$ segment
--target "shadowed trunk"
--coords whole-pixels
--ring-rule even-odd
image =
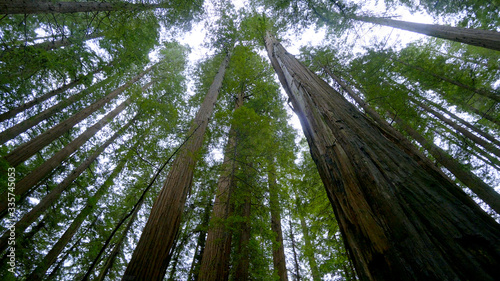
[[[202,281],[219,280],[228,280],[229,276],[229,260],[231,247],[232,233],[227,220],[231,214],[231,196],[234,189],[234,185],[235,179],[234,175],[237,168],[236,162],[237,150],[237,136],[234,128],[230,128],[228,140],[225,150],[221,173],[218,181],[217,192],[212,212],[210,226],[208,230],[207,239],[202,259],[198,280]],[[240,92],[236,99],[235,110],[242,106],[244,101],[244,93]]]
[[[211,211],[213,207],[212,203],[212,199],[210,196],[207,201],[203,215],[203,219],[197,228],[199,231],[199,235],[197,240],[197,244],[195,250],[195,254],[193,255],[193,259],[190,270],[188,274],[188,280],[197,281],[199,275],[202,259],[206,246],[207,231],[204,229],[208,228],[209,224]]]
[[[51,117],[58,113],[63,109],[69,105],[81,99],[86,95],[87,95],[94,89],[102,86],[108,83],[111,78],[107,78],[84,90],[67,98],[60,101],[56,104],[40,113],[17,124],[11,127],[0,133],[0,145],[16,137],[22,133],[36,125],[42,121]]]
[[[229,60],[229,53],[223,60],[203,102],[195,117],[190,130],[192,136],[181,150],[173,163],[163,187],[153,205],[150,216],[147,222],[140,239],[124,274],[123,280],[162,280],[169,264],[165,262],[172,247],[175,236],[179,228],[186,199],[192,183],[193,175],[197,160],[198,154],[202,146],[205,132],[209,119],[212,114]]]
[[[234,278],[235,280],[244,281],[249,280],[250,257],[249,246],[251,231],[250,219],[251,209],[251,202],[250,191],[247,186],[243,191],[247,194],[242,194],[244,198],[243,199],[243,204],[239,207],[241,207],[240,214],[242,218],[239,229],[239,237],[236,252],[237,259],[235,267]]]
[[[281,223],[280,204],[279,206],[278,188],[276,180],[276,170],[273,163],[268,174],[269,188],[269,202],[271,214],[271,229],[275,234],[275,238],[272,242],[272,246],[273,262],[275,271],[278,275],[281,281],[288,280],[286,265],[286,261],[284,249]]]
[[[116,97],[136,82],[153,69],[153,65],[144,71],[104,97],[73,115],[69,118],[34,138],[28,142],[21,145],[3,158],[13,167],[17,166],[28,159],[44,147],[69,130],[74,126],[99,109]]]
[[[99,155],[121,135],[135,120],[135,117],[125,125],[103,144],[97,148],[95,152],[85,160],[74,170],[60,183],[53,189],[31,210],[22,217],[15,225],[16,234],[18,238],[24,231],[28,227],[39,217],[43,214],[43,212],[59,199],[63,191],[82,173],[96,160]],[[9,236],[9,232],[7,232],[0,238],[0,252],[2,252],[7,246]]]
[[[273,66],[298,116],[309,145],[312,157],[316,164],[333,208],[348,249],[352,254],[359,278],[363,280],[447,280],[454,279],[495,280],[500,271],[496,265],[500,263],[500,226],[460,189],[438,174],[426,171],[414,160],[387,139],[377,126],[324,81],[300,63],[279,44],[269,33],[266,37],[266,48]]]
[[[162,6],[161,4],[141,4],[123,3],[117,2],[115,3],[103,2],[46,2],[23,0],[18,1],[8,1],[0,2],[0,14],[31,14],[54,13],[67,13],[90,12],[110,11],[129,10],[142,10],[158,8]]]

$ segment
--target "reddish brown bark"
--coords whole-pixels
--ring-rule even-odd
[[[186,199],[191,186],[198,155],[203,143],[204,135],[218,95],[229,60],[229,53],[223,60],[203,102],[194,119],[190,132],[193,136],[188,141],[174,161],[161,191],[152,207],[151,213],[124,275],[123,280],[162,280],[168,266],[167,257],[172,247],[175,236],[178,231]]]
[[[230,201],[232,193],[234,189],[234,174],[236,169],[236,149],[237,137],[234,128],[231,128],[229,133],[228,142],[226,146],[225,151],[222,169],[218,182],[216,197],[212,212],[210,226],[207,235],[207,239],[201,263],[200,271],[198,277],[198,281],[211,280],[228,280],[229,276],[229,258],[231,247],[231,241],[232,235],[227,220],[231,213],[231,205]],[[237,97],[235,106],[235,110],[242,106],[244,97],[242,92]]]
[[[111,92],[107,95],[84,109],[83,109],[69,118],[48,130],[26,143],[20,146],[3,158],[13,167],[17,166],[29,158],[41,149],[69,130],[84,119],[116,97],[136,82],[153,69],[153,65],[141,73],[134,77],[123,85]]]
[[[278,275],[281,281],[288,280],[286,265],[286,261],[283,242],[283,237],[281,223],[281,218],[279,201],[278,194],[278,187],[276,181],[276,170],[273,164],[268,174],[269,188],[269,200],[271,216],[271,229],[275,234],[275,238],[272,246],[273,262],[275,271]]]
[[[124,3],[116,2],[118,3],[102,2],[59,2],[55,3],[51,2],[46,2],[23,0],[18,1],[10,0],[0,2],[0,14],[30,14],[53,13],[67,13],[92,12],[126,10],[138,10],[151,9],[161,7],[161,5],[155,4],[138,4]]]
[[[247,193],[243,195],[243,203],[241,207],[240,214],[242,218],[239,229],[239,236],[238,243],[236,251],[236,263],[234,277],[235,280],[244,281],[249,280],[250,257],[249,246],[251,234],[250,216],[251,214],[251,199],[250,194],[248,190],[243,190]]]
[[[423,169],[419,164],[386,138],[377,126],[325,82],[295,59],[272,36],[266,35],[266,47],[270,59],[301,123],[302,127],[334,211],[342,234],[352,255],[359,278],[363,280],[432,280],[468,279],[495,280],[500,273],[496,264],[500,263],[500,226],[460,189],[436,173],[432,174]]]

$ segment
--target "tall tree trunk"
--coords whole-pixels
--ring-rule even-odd
[[[416,23],[377,17],[359,16],[353,18],[355,20],[387,26],[418,33],[462,43],[486,48],[494,50],[500,51],[500,32],[495,31],[475,29],[429,24]]]
[[[93,2],[46,2],[23,0],[18,1],[8,1],[0,2],[0,14],[31,14],[54,13],[67,13],[90,12],[112,11],[127,10],[142,10],[158,8],[162,6],[161,4],[137,4],[127,3]]]
[[[56,104],[40,113],[15,125],[0,133],[0,145],[12,139],[46,119],[53,116],[69,105],[83,98],[83,97],[91,92],[91,90],[102,86],[108,83],[111,77],[106,78],[108,79],[103,80],[88,88],[63,100],[60,101]]]
[[[69,83],[47,93],[35,98],[34,99],[8,111],[0,115],[0,122],[9,119],[13,117],[19,113],[36,105],[50,98],[66,91],[67,90],[72,88],[84,82],[88,78],[102,71],[104,69],[101,67],[91,72],[86,75],[82,75],[78,77]],[[5,143],[3,139],[1,139],[1,143]]]
[[[269,57],[282,85],[287,93],[300,120],[312,154],[332,205],[342,234],[353,257],[358,275],[362,280],[434,280],[467,279],[495,280],[500,271],[496,264],[500,263],[500,226],[460,189],[436,173],[430,174],[399,148],[389,141],[374,124],[324,81],[300,63],[279,44],[269,33],[266,37],[266,47]]]
[[[207,239],[202,259],[198,280],[202,281],[219,280],[228,280],[229,276],[229,259],[231,247],[232,234],[227,220],[231,214],[231,196],[234,190],[235,179],[234,175],[237,168],[236,162],[237,150],[237,137],[235,129],[231,128],[229,132],[228,141],[225,150],[221,173],[218,181],[217,192],[211,218],[211,224],[208,230]],[[240,92],[236,99],[235,110],[242,106],[244,101],[244,93]]]
[[[78,137],[72,141],[62,149],[56,153],[48,160],[36,168],[18,182],[16,183],[16,187],[14,194],[19,197],[18,200],[21,200],[27,192],[46,176],[64,160],[77,150],[87,141],[91,138],[107,124],[111,121],[127,107],[131,102],[130,98],[111,111],[94,125],[90,127]],[[0,214],[3,214],[7,206],[6,196],[5,199],[0,199]],[[6,191],[3,195],[7,195]]]
[[[408,125],[398,117],[391,113],[393,119],[414,139],[427,150],[438,162],[455,175],[455,177],[472,190],[480,198],[493,208],[497,213],[500,206],[500,195],[493,188],[486,184],[479,178],[469,171],[465,170],[460,163],[459,163],[448,154],[433,143],[428,141],[419,133]],[[412,148],[413,153],[408,155],[418,155],[418,157],[411,157],[418,162],[423,161],[427,164],[420,166],[433,166],[427,158],[419,153],[413,145],[403,136],[378,115],[378,113],[367,105],[358,95],[339,78],[328,69],[324,68],[325,70],[361,107],[385,129],[391,130],[392,134],[398,136],[392,142],[399,144],[406,144],[400,147],[406,151],[406,148]],[[425,170],[432,172],[429,168]]]
[[[50,207],[55,202],[59,199],[63,191],[82,173],[91,165],[107,147],[111,144],[136,120],[132,119],[103,144],[97,148],[95,152],[85,160],[74,170],[60,183],[53,189],[34,207],[19,220],[15,225],[16,237],[20,237],[26,228],[28,227]],[[8,231],[0,239],[0,253],[7,247],[9,235]]]
[[[473,142],[483,147],[488,151],[499,157],[500,157],[500,149],[494,146],[494,144],[490,143],[483,139],[473,134],[468,130],[459,125],[441,114],[425,104],[413,98],[409,99],[426,111],[433,115],[443,122],[447,124],[457,132],[461,134],[465,137],[469,139]]]
[[[287,281],[288,279],[285,254],[284,250],[282,230],[281,223],[281,218],[279,201],[278,192],[278,188],[276,180],[276,170],[273,162],[271,168],[268,173],[269,189],[269,201],[271,216],[271,228],[275,235],[275,238],[272,242],[272,248],[273,260],[274,268],[279,277],[281,281]]]
[[[307,259],[310,267],[313,279],[315,281],[321,280],[321,279],[318,268],[316,259],[314,256],[314,249],[310,239],[309,232],[304,216],[300,212],[301,212],[301,208],[299,207],[299,216],[302,232],[305,245],[304,255]],[[300,206],[300,204],[298,200],[297,199],[298,206]]]
[[[165,263],[166,258],[171,249],[175,236],[179,228],[184,207],[192,182],[194,170],[199,152],[203,143],[204,134],[215,104],[229,60],[229,53],[222,62],[219,69],[197,114],[191,127],[190,132],[193,136],[180,151],[174,162],[161,191],[152,208],[150,216],[124,275],[123,280],[163,280],[168,264]]]
[[[242,222],[240,223],[238,245],[236,251],[237,260],[235,268],[234,276],[234,280],[245,281],[249,280],[250,256],[249,246],[251,231],[250,221],[251,207],[251,202],[250,191],[248,187],[245,187],[244,190],[245,194],[240,194],[243,195],[243,203],[241,207],[240,214],[242,217]]]
[[[392,61],[393,60],[404,65],[417,70],[423,73],[431,76],[435,78],[457,86],[482,96],[489,98],[494,101],[500,102],[500,94],[492,92],[488,90],[474,87],[455,80],[449,78],[432,72],[425,69],[419,66],[413,65],[401,60],[390,57]]]
[[[28,142],[23,144],[7,155],[4,158],[13,168],[28,159],[38,151],[69,130],[75,125],[77,124],[106,104],[132,85],[153,69],[153,65],[141,73],[134,77],[123,85],[111,92],[107,95],[94,103],[83,109],[69,118],[41,134]]]
[[[297,249],[294,232],[293,233],[293,228],[291,219],[291,215],[289,218],[290,237],[293,255],[294,265],[295,273],[293,274],[295,277],[295,281],[300,281],[301,279],[299,267],[300,269],[300,267],[298,259]]]

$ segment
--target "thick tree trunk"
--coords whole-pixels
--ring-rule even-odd
[[[500,102],[500,94],[496,93],[494,93],[485,89],[477,88],[471,86],[438,74],[428,71],[421,67],[420,66],[412,65],[406,62],[399,59],[396,59],[391,57],[391,59],[404,65],[415,69],[423,73],[431,76],[435,78],[457,86],[482,96],[489,98],[494,101],[499,102]]]
[[[119,114],[132,102],[130,98],[111,111],[94,125],[90,127],[78,137],[72,141],[62,149],[56,153],[48,160],[36,168],[18,182],[16,183],[16,187],[14,194],[18,196],[18,201],[24,198],[25,193],[29,191],[33,187],[41,180],[45,177],[64,160],[81,147],[86,142],[91,138]],[[7,204],[6,199],[0,199],[0,215],[6,210]],[[7,193],[2,194],[6,197]],[[1,198],[7,198],[5,197],[0,197]]]
[[[95,74],[103,70],[103,68],[99,68],[86,75],[80,76],[69,83],[62,86],[43,95],[23,104],[4,113],[0,115],[0,122],[9,119],[13,117],[19,113],[24,111],[36,105],[41,103],[46,100],[78,85],[84,82],[86,77],[90,77]],[[0,138],[2,144],[6,141]]]
[[[17,166],[28,159],[41,149],[72,128],[72,127],[80,122],[116,97],[136,82],[153,69],[154,65],[147,69],[107,95],[96,102],[83,109],[69,118],[48,130],[26,143],[20,146],[3,158],[13,167]]]
[[[461,134],[465,137],[469,139],[473,142],[481,146],[498,157],[500,157],[500,149],[495,146],[494,144],[490,143],[483,139],[475,135],[468,130],[459,125],[428,106],[422,102],[419,101],[413,98],[409,98],[420,107],[433,115],[443,122],[447,124],[457,132]]]
[[[275,239],[271,242],[273,243],[272,248],[273,260],[274,268],[279,277],[281,281],[285,281],[288,280],[286,265],[286,261],[283,242],[283,237],[281,223],[281,217],[280,210],[279,199],[277,191],[278,188],[276,180],[276,170],[274,164],[270,164],[273,165],[268,173],[269,189],[269,201],[271,216],[271,228],[275,235]]]
[[[161,191],[152,208],[150,216],[122,280],[163,280],[168,265],[165,261],[171,249],[175,236],[179,228],[186,199],[192,183],[194,170],[199,152],[203,143],[204,135],[218,95],[229,60],[229,53],[221,64],[219,69],[197,114],[190,130],[192,136],[181,150],[174,161]]]
[[[427,172],[399,148],[389,141],[374,124],[325,82],[301,64],[268,34],[265,39],[269,57],[282,85],[287,93],[298,116],[329,198],[348,249],[352,254],[358,275],[363,280],[479,280],[495,280],[500,271],[496,265],[500,263],[500,226],[460,189],[445,178]]]
[[[225,150],[221,174],[218,181],[217,192],[212,212],[210,227],[208,230],[207,239],[202,259],[198,280],[202,281],[219,280],[228,280],[229,276],[229,258],[231,247],[232,232],[227,224],[227,220],[231,214],[231,196],[234,189],[234,184],[235,180],[234,176],[237,168],[236,162],[237,150],[237,136],[234,128],[230,128],[228,140]],[[244,97],[243,91],[237,97],[235,106],[235,110],[243,105]]]
[[[45,210],[54,204],[60,197],[62,193],[73,181],[77,179],[79,175],[85,171],[109,145],[110,145],[133,123],[134,119],[133,119],[125,125],[103,144],[96,149],[91,156],[86,159],[74,170],[60,183],[53,189],[34,207],[19,220],[15,225],[16,237],[20,237],[26,228],[30,226],[35,220],[43,214]],[[0,239],[0,253],[7,247],[9,235],[7,231]]]
[[[15,125],[0,133],[0,145],[16,137],[22,133],[36,125],[42,121],[51,117],[58,113],[63,109],[69,105],[79,100],[89,93],[93,89],[104,85],[108,83],[111,78],[106,78],[108,79],[103,80],[88,88],[61,101],[49,108],[38,114]]]
[[[299,217],[303,236],[305,245],[304,255],[307,259],[311,270],[312,276],[314,281],[318,281],[321,280],[321,279],[318,268],[316,259],[314,256],[314,248],[311,242],[310,236],[309,235],[309,231],[304,217],[303,214],[299,214]],[[301,209],[299,206],[299,210]]]
[[[409,22],[377,17],[360,16],[352,18],[359,21],[360,21],[382,25],[427,35],[434,37],[445,39],[453,41],[500,51],[500,33],[496,31],[473,29],[447,26],[431,24],[426,24]]]
[[[47,2],[23,0],[18,1],[10,0],[6,0],[1,2],[0,3],[0,14],[31,14],[54,13],[67,13],[90,12],[112,11],[125,10],[142,10],[158,8],[163,5],[157,4],[140,4],[99,2]]]

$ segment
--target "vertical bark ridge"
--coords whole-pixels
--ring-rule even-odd
[[[201,148],[209,119],[212,114],[230,57],[229,52],[223,60],[203,102],[195,117],[190,131],[193,135],[179,153],[173,163],[163,187],[153,205],[150,216],[147,222],[140,239],[124,274],[123,280],[163,280],[168,264],[166,261],[173,244],[175,236],[179,228],[186,199],[192,183],[194,170],[197,161],[196,157]]]

